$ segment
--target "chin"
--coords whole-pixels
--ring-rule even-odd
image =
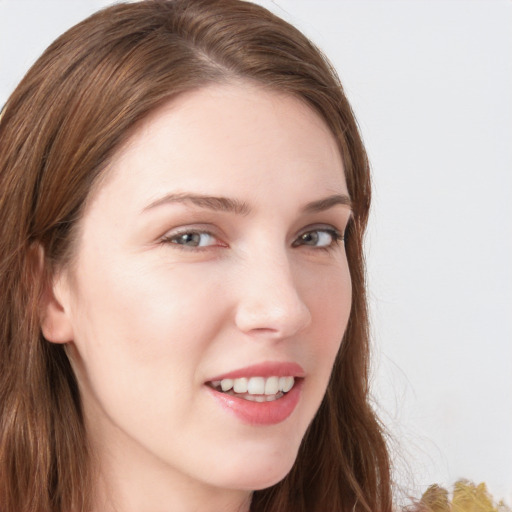
[[[291,467],[286,471],[283,472],[278,475],[273,475],[273,478],[264,478],[254,482],[250,489],[253,491],[257,491],[269,488],[277,484],[285,478],[291,470]]]
[[[272,486],[283,480],[290,471],[296,459],[296,451],[292,453],[280,453],[278,456],[266,455],[262,453],[255,457],[243,457],[243,461],[232,467],[227,471],[231,474],[225,474],[226,480],[231,480],[231,484],[226,486],[237,489],[253,491],[257,490],[261,490]]]

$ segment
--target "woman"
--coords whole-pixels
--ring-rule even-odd
[[[294,28],[258,6],[236,0],[174,0],[118,4],[88,18],[57,39],[33,66],[6,104],[0,124],[1,314],[1,392],[0,497],[2,511],[175,510],[302,511],[391,510],[389,463],[381,428],[367,400],[368,339],[362,242],[370,201],[368,163],[353,115],[334,72],[315,47]]]

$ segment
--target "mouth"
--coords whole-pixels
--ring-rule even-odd
[[[206,382],[205,386],[213,400],[230,414],[235,416],[244,423],[252,425],[273,425],[283,422],[291,415],[299,403],[306,374],[300,365],[291,362],[285,363],[267,362],[240,369],[217,376]]]
[[[262,403],[265,402],[270,402],[281,399],[294,387],[296,380],[294,376],[272,376],[268,377],[258,376],[254,376],[249,378],[244,377],[238,378],[228,378],[208,382],[207,385],[216,391],[222,393],[245,400]]]

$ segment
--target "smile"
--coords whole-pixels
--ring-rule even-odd
[[[274,376],[266,377],[256,376],[248,378],[243,377],[233,379],[227,378],[220,380],[212,381],[209,385],[216,390],[245,400],[260,402],[268,402],[280,399],[293,388],[295,381],[294,376],[284,376],[280,377]]]
[[[304,369],[295,362],[265,362],[218,375],[205,382],[205,388],[217,404],[230,415],[233,415],[244,423],[252,425],[275,425],[284,421],[291,415],[299,403],[306,376]]]

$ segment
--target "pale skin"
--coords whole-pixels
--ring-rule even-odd
[[[106,512],[189,512],[248,511],[252,491],[274,485],[290,471],[305,432],[321,402],[347,324],[351,302],[351,284],[342,236],[351,216],[343,165],[334,137],[319,116],[297,99],[245,83],[212,86],[180,96],[149,117],[115,157],[106,175],[89,199],[81,222],[74,261],[56,275],[45,309],[42,328],[47,341],[66,344],[83,400],[87,428],[96,463],[95,510]],[[218,406],[205,384],[215,375],[269,361],[298,363],[305,371],[300,399],[289,417],[273,425],[251,425]]]

